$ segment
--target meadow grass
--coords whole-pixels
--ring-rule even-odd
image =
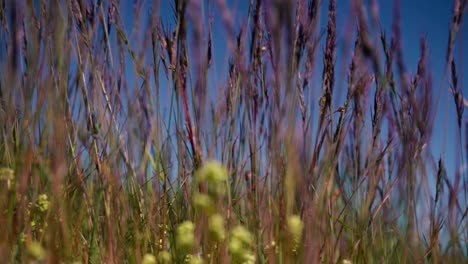
[[[450,175],[446,169],[446,157],[434,157],[431,146],[435,115],[438,108],[434,97],[438,88],[433,84],[426,39],[421,38],[418,69],[408,70],[403,54],[400,17],[397,0],[391,33],[381,29],[377,1],[352,0],[352,32],[342,39],[349,47],[349,54],[337,60],[337,1],[252,1],[241,22],[225,0],[199,1],[177,0],[171,1],[172,13],[163,15],[158,1],[134,1],[131,12],[123,10],[118,0],[101,1],[82,0],[0,1],[0,261],[7,263],[412,263],[466,263],[468,259],[467,192],[467,170]],[[455,0],[447,45],[444,76],[450,83],[456,109],[459,144],[456,151],[466,163],[468,134],[463,118],[463,90],[459,83],[458,67],[453,52],[466,9],[467,0]],[[225,34],[223,45],[214,33],[213,17],[218,17]],[[215,63],[220,56],[230,60],[227,66]],[[228,54],[215,54],[225,43]],[[130,13],[135,17],[130,27],[125,19]],[[327,14],[325,26],[320,23],[322,10]],[[344,68],[347,76],[337,76]]]

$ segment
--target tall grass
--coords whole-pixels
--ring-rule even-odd
[[[395,1],[395,11],[391,33],[381,29],[377,1],[352,0],[351,31],[344,40],[350,51],[337,60],[337,1],[304,0],[292,1],[250,1],[249,9],[240,22],[226,1],[175,0],[171,3],[173,14],[162,15],[159,1],[134,1],[130,27],[119,0],[1,1],[0,10],[0,255],[1,262],[70,263],[395,263],[462,263],[468,260],[467,170],[450,175],[446,169],[447,157],[434,157],[431,145],[438,106],[434,97],[438,88],[433,85],[426,38],[421,38],[418,69],[408,70],[403,53],[399,1]],[[458,81],[460,73],[453,52],[466,9],[467,0],[455,0],[446,54],[444,78],[449,81],[456,109],[459,141],[456,151],[467,160],[468,124],[463,119],[464,104],[463,89]],[[216,36],[213,21],[218,15],[224,29],[224,36]],[[326,10],[328,24],[320,25],[320,10]],[[227,66],[215,63],[220,56],[230,60]],[[229,54],[216,54],[225,43]]]

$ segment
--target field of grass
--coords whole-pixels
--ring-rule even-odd
[[[119,1],[70,0],[26,1],[1,0],[0,5],[0,263],[442,263],[468,263],[468,226],[467,215],[468,171],[448,173],[446,156],[435,157],[431,149],[439,86],[433,83],[426,39],[421,38],[419,62],[416,69],[408,69],[401,45],[401,20],[396,10],[390,33],[380,29],[375,1],[352,0],[353,33],[345,41],[351,51],[337,64],[337,0],[252,1],[241,22],[225,0],[171,0],[172,14],[162,14],[159,1],[135,1],[130,11],[121,9]],[[448,36],[444,77],[454,95],[450,107],[456,107],[457,140],[456,152],[465,163],[468,158],[468,136],[463,93],[459,80],[462,70],[453,54],[458,44],[456,38],[466,12],[467,0],[454,0]],[[219,54],[221,37],[226,44],[227,54]],[[214,26],[223,27],[224,36],[215,35]],[[135,20],[130,25],[125,21],[130,13]],[[326,24],[321,24],[320,14],[326,14]],[[220,57],[229,62],[224,65],[216,63]],[[346,76],[338,76],[339,69],[346,69]],[[212,25],[215,15],[222,25]]]

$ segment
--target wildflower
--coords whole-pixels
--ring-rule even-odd
[[[203,264],[204,262],[202,257],[197,255],[190,255],[186,256],[188,257],[188,263],[191,264]]]
[[[297,215],[290,215],[287,220],[288,230],[290,233],[295,242],[298,243],[301,239],[304,226],[302,221],[300,217]]]
[[[209,219],[209,230],[210,234],[213,238],[215,241],[220,242],[224,240],[225,238],[224,220],[222,216],[218,214],[214,214],[216,215],[212,215]]]
[[[37,207],[39,210],[39,211],[43,213],[47,211],[49,207],[50,202],[49,202],[47,194],[42,194],[38,196]]]
[[[242,226],[238,226],[233,229],[231,236],[231,239],[229,243],[229,250],[231,254],[234,263],[255,263],[255,257],[252,252],[251,248],[253,241],[252,236],[249,231]]]
[[[19,236],[19,241],[21,244],[25,243],[26,239],[26,236],[24,232],[21,232]]]
[[[13,180],[14,178],[14,171],[12,169],[8,168],[0,168],[0,180]]]
[[[29,244],[27,248],[28,254],[33,258],[37,260],[40,260],[44,258],[46,253],[42,246],[37,242],[33,242]]]
[[[155,259],[154,255],[147,253],[149,254],[145,254],[142,261],[142,264],[156,264],[156,257]]]
[[[195,227],[193,223],[190,221],[186,221],[179,225],[177,229],[176,241],[179,246],[185,249],[189,249],[193,247],[194,241],[194,231]]]
[[[243,258],[243,262],[241,263],[248,264],[252,264],[256,263],[255,260],[255,255],[251,252],[247,252],[241,257]]]
[[[269,249],[273,250],[277,248],[276,245],[275,239],[274,241],[273,239],[270,243],[265,246],[265,250],[271,250]]]
[[[247,245],[250,245],[253,241],[252,235],[250,233],[245,227],[241,226],[238,226],[233,229],[232,234],[233,238],[238,240],[242,242]]]
[[[160,251],[158,255],[158,263],[163,264],[170,264],[171,262],[171,258],[172,258],[170,253],[166,251]]]
[[[11,187],[11,183],[14,179],[14,172],[12,169],[8,168],[0,168],[0,181],[6,181],[7,185],[7,188],[10,189]]]
[[[213,200],[208,195],[199,193],[195,193],[193,196],[193,200],[195,208],[200,210],[210,215],[215,212],[215,208]]]
[[[227,182],[228,174],[227,170],[219,163],[215,161],[208,161],[195,175],[195,179],[197,183],[207,182],[209,186],[208,190],[210,194],[217,196],[224,194],[225,190],[225,183]]]

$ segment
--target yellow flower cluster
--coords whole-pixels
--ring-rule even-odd
[[[209,217],[209,231],[212,238],[217,242],[222,242],[225,238],[226,237],[224,225],[224,221],[223,217],[219,214],[215,214]]]
[[[208,184],[208,194],[199,193],[197,192],[193,194],[193,201],[195,209],[209,216],[208,222],[208,227],[211,238],[216,242],[222,242],[226,236],[224,217],[216,211],[216,201],[224,194],[226,190],[227,178],[228,172],[222,165],[215,161],[208,161],[195,175],[195,183],[204,183]]]
[[[219,163],[215,161],[208,161],[202,168],[196,172],[195,177],[195,181],[197,184],[208,183],[208,192],[210,196],[217,197],[222,196],[226,190],[226,186],[228,178],[228,173],[226,168]]]
[[[289,216],[287,221],[288,229],[295,243],[299,243],[302,237],[302,234],[304,227],[303,223],[301,219],[298,215],[293,215]]]
[[[160,251],[158,255],[158,263],[161,264],[170,264],[172,262],[172,258],[171,254],[167,251]]]
[[[252,248],[254,240],[250,232],[243,226],[239,225],[232,230],[231,237],[229,243],[229,251],[231,255],[233,263],[239,263],[246,264],[255,263],[255,256],[252,251]]]
[[[40,212],[44,213],[45,212],[49,209],[50,202],[49,202],[47,194],[40,194],[38,198],[37,205],[36,205]]]
[[[194,232],[195,228],[194,224],[190,221],[186,221],[184,222],[178,226],[176,235],[176,239],[177,245],[183,249],[188,250],[192,248],[194,244]]]
[[[11,187],[11,184],[14,180],[15,179],[14,172],[12,169],[8,168],[0,168],[0,181],[5,181],[8,189],[9,191]]]

